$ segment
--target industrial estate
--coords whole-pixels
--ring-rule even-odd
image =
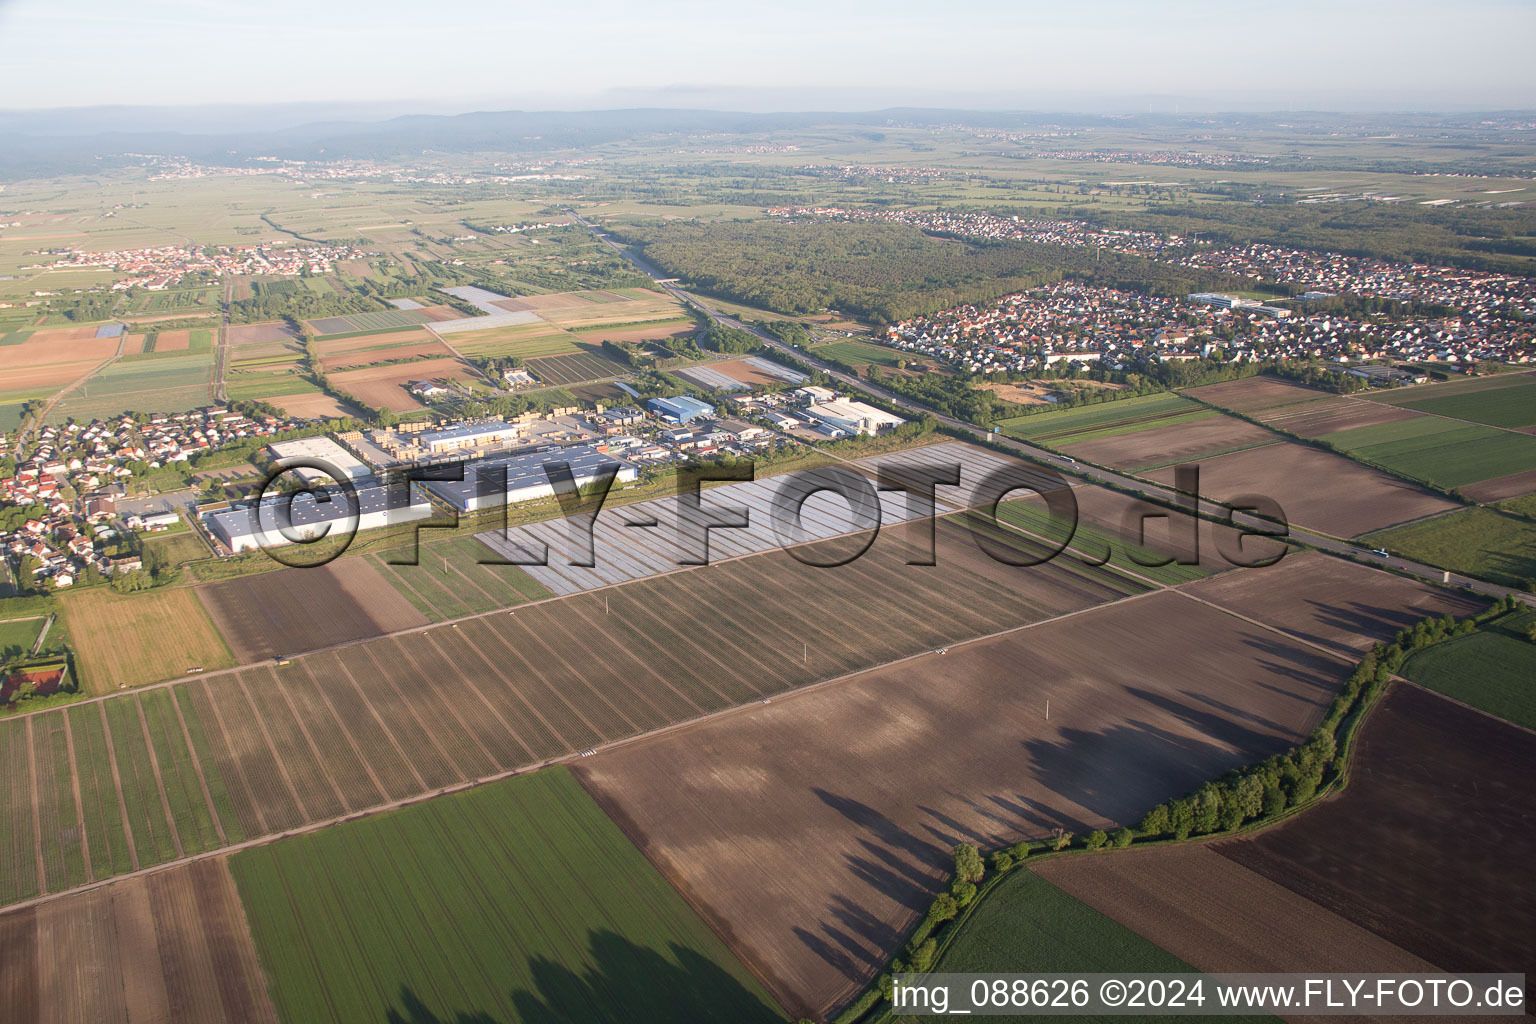
[[[17,1022],[888,1021],[899,986],[932,975],[1271,973],[1536,976],[1536,304],[1536,119],[1527,114],[1097,116],[906,110],[876,114],[504,113],[235,134],[1,135],[0,316],[0,1017]]]

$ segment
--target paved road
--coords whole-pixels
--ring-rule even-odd
[[[993,434],[973,424],[936,411],[824,363],[809,352],[784,343],[763,330],[712,309],[675,284],[665,282],[666,274],[606,235],[596,226],[571,210],[573,217],[678,301],[703,313],[715,323],[750,331],[764,343],[818,369],[851,389],[873,395],[917,415],[932,415],[945,426],[980,439],[984,435],[1018,455],[1084,480],[1111,485],[1166,506],[1189,507],[1188,499],[1167,487],[1080,462],[1001,434]],[[1444,583],[1494,598],[1513,593],[1532,604],[1536,598],[1508,588],[1395,556],[1381,557],[1369,547],[1331,536],[1292,529],[1292,539],[1317,549],[1408,574],[1437,583]],[[1257,529],[1273,528],[1271,523],[1253,515],[1238,513],[1231,515],[1235,525]],[[1223,519],[1232,511],[1217,502],[1201,499],[1198,507],[1202,513]]]

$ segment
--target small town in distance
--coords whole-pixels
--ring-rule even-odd
[[[1321,21],[1293,11],[1102,8],[1091,25],[1037,5],[793,10],[793,38],[745,13],[662,4],[624,15],[579,2],[530,15],[470,0],[444,11],[183,7],[75,13],[18,0],[0,10],[13,53],[0,71],[0,781],[0,1018],[11,1023],[893,1024],[897,1019],[1522,1017],[1536,965],[1536,343],[1536,11],[1499,4],[1385,14],[1346,0]],[[1403,25],[1476,24],[1476,48]],[[413,73],[424,54],[463,53],[450,75]],[[496,58],[463,47],[465,31],[516,44]],[[59,75],[83,60],[111,75]]]

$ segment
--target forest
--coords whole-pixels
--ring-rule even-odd
[[[1182,295],[1195,290],[1252,288],[1252,282],[1121,255],[1024,242],[984,242],[932,236],[908,225],[890,224],[755,220],[702,223],[694,221],[612,225],[612,233],[642,248],[647,259],[705,292],[786,314],[803,314],[832,308],[884,324],[968,303],[979,303],[1067,278],[1164,295]]]

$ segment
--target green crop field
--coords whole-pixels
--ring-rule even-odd
[[[238,853],[230,862],[278,1015],[287,1024],[321,1021],[454,1020],[619,1022],[665,1020],[779,1021],[783,1017],[748,972],[563,768],[554,768]]]
[[[210,354],[163,356],[157,354],[146,360],[119,360],[108,365],[61,401],[50,414],[49,422],[57,423],[71,417],[80,422],[125,411],[180,412],[204,406],[210,403],[209,383],[213,366]]]
[[[1515,428],[1536,425],[1536,381],[1515,386],[1492,389],[1472,395],[1454,396],[1404,404],[1408,408],[1500,426]]]
[[[1426,416],[1326,434],[1321,438],[1353,456],[1382,466],[1393,472],[1447,488],[1456,487],[1536,468],[1536,437],[1485,426],[1478,426],[1436,416]]]
[[[900,361],[909,357],[905,353],[891,348],[860,341],[836,341],[831,343],[815,346],[810,349],[811,354],[821,357],[835,359],[852,365],[875,364],[883,366],[895,366]]]
[[[43,622],[42,618],[0,620],[0,658],[13,649],[19,650],[23,653],[29,652],[38,635]]]
[[[1536,621],[1536,612],[1509,613],[1468,635],[1415,652],[1403,666],[1402,674],[1415,682],[1527,728],[1536,729],[1536,646],[1529,634]]]
[[[1536,521],[1484,508],[1468,508],[1448,515],[1371,534],[1363,539],[1409,558],[1511,587],[1530,589],[1528,581],[1536,579]]]
[[[1378,400],[1391,404],[1424,412],[1498,426],[1514,428],[1536,425],[1536,378],[1525,373],[1515,378],[1492,377],[1453,382],[1424,389],[1404,389],[1405,393],[1389,392]]]
[[[1216,411],[1177,394],[1163,393],[1002,420],[995,425],[1008,436],[1055,445],[1070,444],[1219,415]]]
[[[1030,870],[1020,868],[997,884],[955,935],[933,969],[937,973],[983,973],[1003,971],[1021,973],[1085,973],[1126,972],[1199,974],[1193,967],[1124,926],[1059,889]],[[1202,1019],[1229,1021],[1265,1019],[1256,1017],[1210,1016]],[[1075,1020],[1111,1022],[1127,1018],[1084,1016]],[[952,1018],[937,1016],[905,1018],[928,1023]]]

